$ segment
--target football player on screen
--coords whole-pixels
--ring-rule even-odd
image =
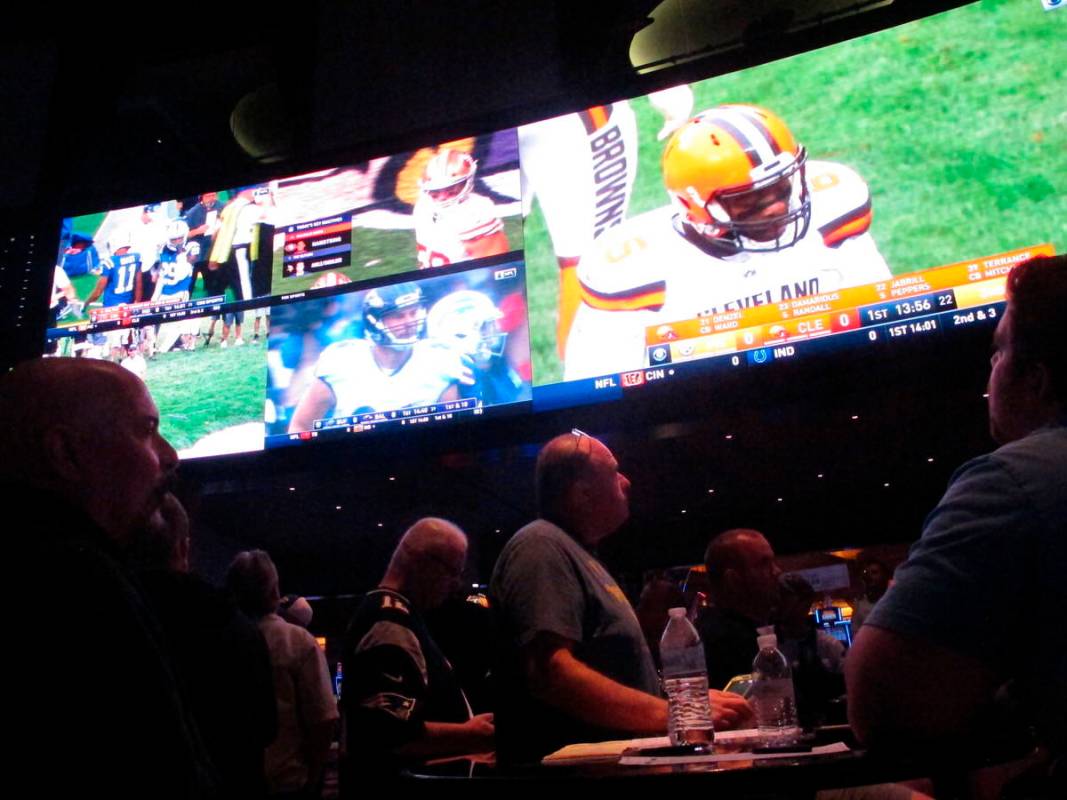
[[[57,264],[53,274],[53,283],[49,309],[48,324],[49,328],[55,327],[59,320],[71,316],[81,316],[84,305],[77,297],[76,292],[65,270],[61,264]]]
[[[456,388],[460,398],[472,398],[478,400],[480,405],[493,405],[530,399],[530,389],[507,359],[506,350],[507,335],[499,327],[504,314],[485,293],[472,290],[458,290],[447,295],[435,303],[428,315],[428,335],[435,343],[453,349],[464,365],[470,369],[469,381],[460,381]]]
[[[647,367],[645,330],[652,326],[813,295],[889,278],[891,273],[870,235],[871,204],[868,186],[855,171],[839,163],[811,160],[783,121],[768,110],[750,105],[723,105],[702,112],[678,129],[666,144],[662,159],[663,180],[674,204],[637,216],[603,236],[579,268],[582,299],[565,351],[564,378],[569,380]]]
[[[85,302],[86,307],[92,305],[99,299],[104,307],[133,303],[138,299],[137,294],[140,289],[140,280],[142,265],[139,253],[133,250],[130,234],[124,230],[116,230],[108,237],[107,246],[108,254],[93,272],[99,279]]]
[[[158,202],[143,206],[137,222],[128,227],[126,234],[130,237],[131,251],[137,254],[141,267],[136,297],[136,302],[147,300],[153,295],[158,275],[159,256],[166,239],[167,221],[166,216]]]
[[[470,381],[469,372],[460,366],[455,352],[426,340],[427,309],[421,290],[415,283],[402,283],[369,290],[364,297],[362,307],[364,338],[347,339],[333,343],[322,351],[314,371],[314,377],[294,410],[289,426],[289,432],[311,431],[316,420],[426,405],[458,397],[455,385],[458,380]]]
[[[507,252],[509,248],[503,224],[492,201],[473,192],[477,163],[469,153],[443,147],[426,165],[420,184],[420,194],[413,211],[418,263],[420,269],[445,266],[463,261]]]
[[[526,217],[536,194],[559,268],[558,307],[556,342],[561,357],[582,296],[576,270],[581,257],[597,238],[626,218],[639,162],[637,121],[630,101],[624,100],[521,126],[518,130],[521,164],[521,191]],[[647,100],[665,119],[657,138],[662,140],[689,119],[693,104],[693,93],[686,84],[651,93]]]
[[[85,302],[85,307],[90,308],[99,300],[103,308],[133,304],[141,290],[142,265],[139,254],[132,249],[129,231],[115,230],[109,236],[107,242],[108,255],[92,273],[99,277]],[[121,359],[124,349],[138,337],[126,327],[100,334],[106,341],[104,346],[108,357],[116,362]]]
[[[184,302],[190,299],[195,264],[200,246],[194,242],[188,242],[189,228],[186,222],[179,219],[171,222],[168,226],[166,243],[160,252],[158,278],[151,302],[164,304]],[[168,352],[180,338],[182,349],[193,350],[196,333],[199,329],[200,320],[196,318],[186,321],[161,324],[156,343],[159,352]]]

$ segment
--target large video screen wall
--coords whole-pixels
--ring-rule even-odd
[[[612,400],[698,372],[773,368],[774,362],[842,348],[889,348],[902,339],[950,335],[955,328],[994,323],[1002,308],[1004,276],[1022,258],[1063,249],[1067,214],[1067,138],[1064,67],[1048,56],[1067,36],[1067,15],[1022,1],[979,3],[780,61],[531,124],[328,170],[65,219],[55,274],[46,352],[116,360],[145,377],[160,407],[163,431],[188,458]]]

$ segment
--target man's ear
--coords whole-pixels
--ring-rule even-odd
[[[65,481],[80,481],[84,476],[84,471],[80,443],[77,436],[71,428],[65,425],[56,425],[49,428],[43,436],[43,451],[45,460],[50,472],[57,477]]]
[[[1057,404],[1052,392],[1052,381],[1047,366],[1041,362],[1034,362],[1027,366],[1025,377],[1027,394],[1045,404],[1053,405]]]
[[[573,481],[567,489],[565,500],[568,510],[581,509],[586,507],[590,498],[588,484],[583,478],[579,477]]]
[[[727,567],[723,570],[721,584],[731,593],[736,594],[738,579],[739,581],[739,571],[733,567]]]

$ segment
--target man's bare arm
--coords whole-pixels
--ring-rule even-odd
[[[667,704],[664,699],[623,685],[589,667],[572,655],[576,642],[543,631],[526,649],[524,657],[528,683],[539,699],[587,723],[628,732],[662,734],[667,730]],[[751,724],[753,712],[746,700],[735,694],[712,690],[708,692],[715,729],[729,729]]]
[[[293,413],[289,426],[289,433],[311,430],[314,421],[321,418],[336,402],[332,389],[321,379],[315,378],[302,397]]]
[[[492,714],[479,714],[462,723],[434,722],[425,722],[425,733],[420,737],[397,748],[396,753],[400,755],[419,758],[429,758],[456,755],[463,755],[488,752],[494,750],[494,727]]]
[[[336,732],[336,719],[329,719],[314,723],[307,730],[305,738],[305,751],[308,763],[309,785],[318,785],[323,775],[328,758],[330,748]]]
[[[91,293],[85,302],[86,306],[96,301],[103,293],[108,283],[108,278],[104,276],[100,276],[97,281]]]
[[[667,704],[663,699],[623,685],[586,665],[573,655],[574,641],[555,635],[542,632],[527,646],[523,655],[528,684],[539,699],[588,724],[637,733],[663,733],[667,727]]]
[[[868,624],[861,629],[845,663],[849,721],[858,738],[869,746],[915,748],[929,742],[973,730],[997,689],[998,681],[990,667],[977,659],[934,644],[928,641]]]

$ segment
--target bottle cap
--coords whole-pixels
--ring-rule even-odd
[[[771,633],[769,634],[764,634],[757,637],[757,642],[760,649],[777,649],[777,638],[775,634]]]
[[[687,616],[687,609],[683,607],[676,607],[674,608],[670,608],[668,612],[670,618],[674,618],[683,617]]]

